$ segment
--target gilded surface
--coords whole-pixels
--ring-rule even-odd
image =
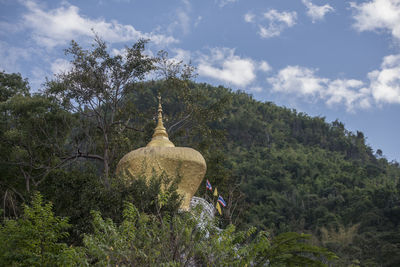
[[[169,140],[167,132],[163,124],[162,115],[161,97],[158,96],[159,101],[158,112],[158,122],[153,135],[152,139],[147,146],[132,151],[124,156],[117,165],[117,173],[128,179],[132,177],[135,178],[145,174],[146,179],[151,179],[154,170],[157,175],[164,173],[173,178],[180,176],[181,178],[177,191],[183,196],[183,201],[180,208],[184,210],[189,210],[191,199],[197,190],[206,172],[206,163],[202,155],[194,149],[185,147],[177,147]]]
[[[152,178],[153,170],[158,174],[164,172],[170,177],[175,177],[179,174],[182,178],[177,189],[178,193],[184,197],[181,209],[185,210],[189,210],[190,201],[201,183],[206,171],[206,163],[202,155],[194,149],[185,147],[173,147],[154,146],[150,147],[145,147],[137,149],[125,155],[118,164],[117,169],[117,174],[127,174],[123,177],[137,177],[144,174],[147,179]]]

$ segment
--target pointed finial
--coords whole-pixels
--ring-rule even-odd
[[[157,99],[158,97],[158,121],[152,139],[147,145],[149,147],[156,146],[171,147],[175,147],[173,143],[169,140],[168,135],[165,128],[163,124],[162,111],[163,113],[161,101],[161,96],[159,92]]]
[[[163,126],[163,120],[162,115],[163,109],[162,111],[161,96],[159,92],[158,94],[158,127],[159,125]]]

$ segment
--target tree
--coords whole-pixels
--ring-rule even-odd
[[[12,214],[17,217],[19,204],[26,196],[32,187],[37,187],[52,170],[63,165],[61,158],[64,154],[67,137],[69,133],[68,127],[72,119],[71,114],[63,109],[54,99],[38,94],[30,95],[28,83],[18,74],[12,74],[0,73],[0,93],[1,97],[0,106],[0,170],[1,174],[0,181],[0,191],[5,215]]]
[[[0,102],[4,102],[5,101],[11,97],[17,94],[25,95],[29,95],[29,89],[28,82],[27,80],[22,78],[20,74],[12,73],[14,74],[8,74],[4,72],[0,72]]]
[[[36,186],[41,183],[46,175],[55,168],[61,166],[64,162],[60,160],[64,153],[64,147],[66,139],[68,135],[68,127],[72,119],[70,114],[64,110],[53,100],[40,95],[29,96],[15,95],[7,101],[0,104],[0,109],[7,115],[4,117],[1,138],[3,148],[8,152],[1,155],[7,161],[1,163],[8,166],[7,170],[12,170],[16,167],[19,174],[25,178],[25,188],[28,193],[32,183]]]
[[[119,224],[114,223],[111,219],[102,219],[100,212],[92,212],[93,218],[94,233],[85,235],[84,243],[88,253],[89,260],[96,266],[116,265],[137,266],[251,266],[326,266],[320,261],[324,259],[330,261],[338,258],[326,249],[317,247],[304,242],[309,236],[304,234],[288,233],[269,238],[268,233],[262,232],[256,233],[256,229],[253,227],[244,231],[237,231],[232,224],[225,229],[218,229],[213,222],[201,221],[197,210],[192,213],[182,213],[160,218],[150,214],[140,213],[133,204],[126,203],[123,222]]]
[[[72,56],[71,63],[71,69],[63,73],[57,75],[56,79],[48,82],[46,93],[50,95],[54,95],[72,112],[82,117],[90,127],[94,127],[101,136],[101,141],[97,144],[97,149],[93,149],[90,143],[85,145],[77,144],[71,156],[100,160],[103,164],[105,185],[109,188],[110,165],[115,159],[115,153],[113,136],[118,136],[127,129],[138,130],[132,123],[132,117],[134,113],[131,106],[124,97],[133,89],[132,85],[144,79],[154,67],[155,59],[144,54],[146,40],[140,40],[131,47],[126,47],[123,54],[113,56],[109,54],[106,43],[96,35],[92,48],[89,50],[81,48],[74,40],[66,51],[66,54]],[[85,141],[96,139],[89,130],[83,132],[89,138]]]
[[[37,191],[33,196],[32,201],[30,206],[24,205],[23,216],[17,220],[5,220],[4,225],[0,225],[0,265],[5,266],[63,266],[84,265],[86,264],[83,251],[78,248],[69,247],[64,243],[60,243],[59,241],[69,235],[66,231],[70,226],[67,219],[54,216],[51,203],[44,203],[41,195]]]

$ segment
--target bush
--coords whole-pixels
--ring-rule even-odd
[[[69,235],[66,231],[70,226],[67,218],[61,218],[53,215],[51,203],[43,203],[42,196],[37,191],[33,196],[31,206],[25,205],[23,208],[23,213],[22,217],[16,220],[5,220],[4,225],[0,225],[0,266],[66,266],[85,265],[84,255],[82,249],[69,247],[64,243],[58,242]]]

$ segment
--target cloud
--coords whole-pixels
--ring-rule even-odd
[[[70,67],[72,67],[70,62],[64,59],[60,58],[57,58],[51,65],[51,72],[52,70],[53,74],[57,74],[66,72],[72,68]]]
[[[357,108],[367,109],[375,105],[380,106],[384,104],[400,104],[400,54],[385,56],[379,69],[370,72],[366,75],[370,83],[365,83],[359,80],[353,79],[336,79],[334,80],[320,77],[316,75],[317,70],[299,66],[288,66],[280,70],[276,75],[266,79],[272,86],[273,91],[305,97],[309,97],[325,101],[326,104],[330,106],[337,104],[344,104],[349,112]]]
[[[183,7],[181,7],[177,8],[174,14],[174,19],[172,23],[168,25],[168,30],[171,34],[173,32],[177,29],[181,30],[183,34],[187,35],[190,31],[191,25],[191,17],[189,14],[191,11],[191,6],[190,2],[184,0],[183,3]]]
[[[334,10],[334,8],[328,4],[322,5],[324,6],[319,6],[312,3],[311,0],[302,0],[303,4],[307,7],[307,15],[311,18],[313,23],[314,23],[318,20],[322,20],[327,13],[335,11]]]
[[[116,56],[120,56],[124,57],[126,54],[126,48],[116,49],[118,48],[113,48],[111,51],[111,55]]]
[[[270,65],[265,61],[261,61],[260,66],[259,64],[259,69],[265,72],[267,72],[271,70],[272,69]]]
[[[269,78],[266,80],[272,85],[272,89],[277,92],[282,92],[288,94],[293,94],[299,96],[311,97],[315,99],[324,100],[328,106],[330,105],[343,103],[349,112],[359,107],[362,108],[368,108],[370,105],[370,97],[369,90],[362,85],[364,85],[362,81],[351,79],[339,79],[333,80],[326,78],[319,77],[315,74],[317,70],[299,66],[287,66],[287,67],[279,71],[277,75]]]
[[[368,77],[370,80],[370,89],[372,93],[373,97],[377,103],[382,104],[386,103],[395,104],[400,104],[400,54],[395,55],[390,55],[385,57],[382,62],[380,70],[375,70],[369,73]]]
[[[17,47],[13,47],[8,44],[8,43],[0,41],[0,71],[5,71],[10,73],[15,72],[19,72],[21,68],[21,62],[22,60],[26,61],[30,59],[33,52],[33,49],[28,49]]]
[[[210,50],[210,55],[206,55],[202,54],[198,60],[199,62],[197,67],[199,75],[212,78],[236,86],[244,87],[250,85],[256,78],[256,72],[260,69],[265,69],[269,66],[267,62],[257,62],[249,58],[243,58],[235,54],[235,50],[228,48],[214,48]]]
[[[373,31],[384,30],[389,31],[394,38],[400,39],[400,0],[372,0],[374,1],[365,2],[360,4],[353,2],[349,3],[354,12],[353,17],[355,19],[355,23],[353,25],[355,29],[361,32],[364,31]]]
[[[254,22],[255,16],[253,13],[249,12],[245,14],[244,17],[245,22],[250,23]]]
[[[190,18],[187,12],[181,10],[177,12],[177,15],[180,27],[181,27],[184,34],[188,34],[190,30]]]
[[[171,51],[175,53],[175,55],[172,59],[176,61],[176,62],[180,62],[180,61],[186,64],[188,64],[191,60],[191,53],[190,51],[178,48],[175,48]]]
[[[328,81],[328,79],[323,79],[315,76],[315,70],[309,69],[304,67],[296,66],[289,66],[279,71],[280,72],[274,77],[268,78],[268,82],[272,84],[272,90],[287,93],[294,93],[302,95],[314,95],[320,92],[324,89],[325,85]]]
[[[361,108],[365,109],[371,107],[371,99],[370,92],[368,88],[363,87],[364,83],[362,81],[353,79],[335,79],[337,80],[330,81],[327,85],[326,92],[321,92],[322,98],[326,98],[326,103],[330,106],[337,104],[344,103],[348,110],[352,110],[356,108]]]
[[[297,16],[297,13],[295,12],[279,12],[273,9],[267,12],[262,15],[272,23],[282,23],[286,25],[287,27],[291,27],[295,25]]]
[[[258,33],[261,38],[269,38],[279,36],[284,29],[292,27],[296,24],[297,17],[297,13],[295,11],[291,12],[285,12],[287,11],[279,12],[273,8],[267,12],[263,13],[262,16],[256,16],[251,13],[245,13],[244,18],[245,22],[255,24],[257,25],[259,30]]]
[[[223,7],[226,5],[237,2],[239,0],[216,0],[216,2],[219,6],[220,7],[222,8]]]
[[[151,33],[144,33],[135,29],[132,25],[123,25],[114,20],[109,22],[103,19],[96,19],[94,20],[79,14],[79,8],[73,5],[65,4],[58,8],[46,11],[33,1],[27,1],[23,3],[28,10],[23,16],[24,25],[32,30],[32,38],[40,45],[49,48],[59,45],[64,45],[73,39],[81,37],[93,37],[93,30],[100,35],[106,41],[113,43],[132,41],[137,40],[141,38],[150,39],[156,44],[160,44],[164,45],[178,42],[174,37],[161,34]]]
[[[182,5],[177,8],[173,14],[173,18],[171,23],[167,26],[167,30],[170,34],[178,30],[185,35],[189,34],[191,31],[192,27],[197,27],[201,22],[203,18],[204,17],[200,16],[194,17],[192,14],[192,6],[190,1],[188,0],[181,0],[182,4]]]

